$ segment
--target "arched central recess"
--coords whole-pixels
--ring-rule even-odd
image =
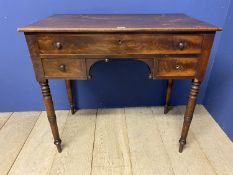
[[[98,62],[108,62],[112,60],[123,60],[123,58],[115,59],[117,58],[101,58],[103,59],[89,58],[91,59],[86,59],[87,71],[88,79],[91,79],[92,75],[91,74],[91,70],[94,65]],[[152,58],[127,58],[127,60],[136,61],[140,61],[144,63],[145,63],[148,68],[148,77],[149,79],[153,79],[154,71],[153,73],[154,69],[154,59]]]

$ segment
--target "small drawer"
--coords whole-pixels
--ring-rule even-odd
[[[175,57],[170,58],[166,57],[167,58],[163,58],[155,59],[155,77],[165,77],[163,78],[170,77],[177,77],[175,78],[184,77],[191,77],[195,76],[197,67],[198,59],[199,58],[173,58]]]
[[[89,54],[98,55],[116,55],[123,54],[127,55],[144,54],[201,54],[203,35],[185,34],[135,34],[77,34],[53,34],[49,35],[38,35],[38,43],[41,54],[74,54],[91,55]]]
[[[42,61],[44,72],[46,78],[74,78],[85,79],[87,78],[86,73],[86,68],[85,59],[67,58],[66,59],[60,58],[52,58],[48,59],[42,59]]]

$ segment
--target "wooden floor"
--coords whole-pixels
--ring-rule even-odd
[[[163,107],[129,108],[86,110],[79,110],[75,115],[71,115],[68,111],[57,111],[59,128],[63,142],[63,152],[59,154],[55,148],[45,112],[32,112],[0,113],[0,175],[10,174],[11,175],[45,175],[49,174],[54,175],[70,175],[74,174],[83,175],[132,175],[214,175],[233,175],[233,144],[207,112],[202,105],[197,107],[188,138],[188,142],[182,154],[178,152],[178,141],[182,127],[184,107],[175,107],[166,115],[163,114]]]

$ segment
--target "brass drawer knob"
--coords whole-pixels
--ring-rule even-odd
[[[62,46],[61,42],[57,42],[56,41],[55,46],[57,49],[61,49],[62,47]]]
[[[65,72],[66,70],[66,66],[64,64],[60,64],[62,65],[59,65],[58,69],[62,72]]]
[[[185,48],[186,44],[186,43],[182,41],[178,43],[178,47],[181,51],[182,50]]]

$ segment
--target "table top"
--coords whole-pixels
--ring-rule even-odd
[[[18,28],[18,32],[123,32],[185,32],[211,32],[222,30],[221,28],[193,18],[188,16],[184,14],[137,14],[117,15],[103,14],[93,15],[84,14],[86,15],[68,14],[58,14],[49,17],[45,19],[39,21],[25,27]]]

